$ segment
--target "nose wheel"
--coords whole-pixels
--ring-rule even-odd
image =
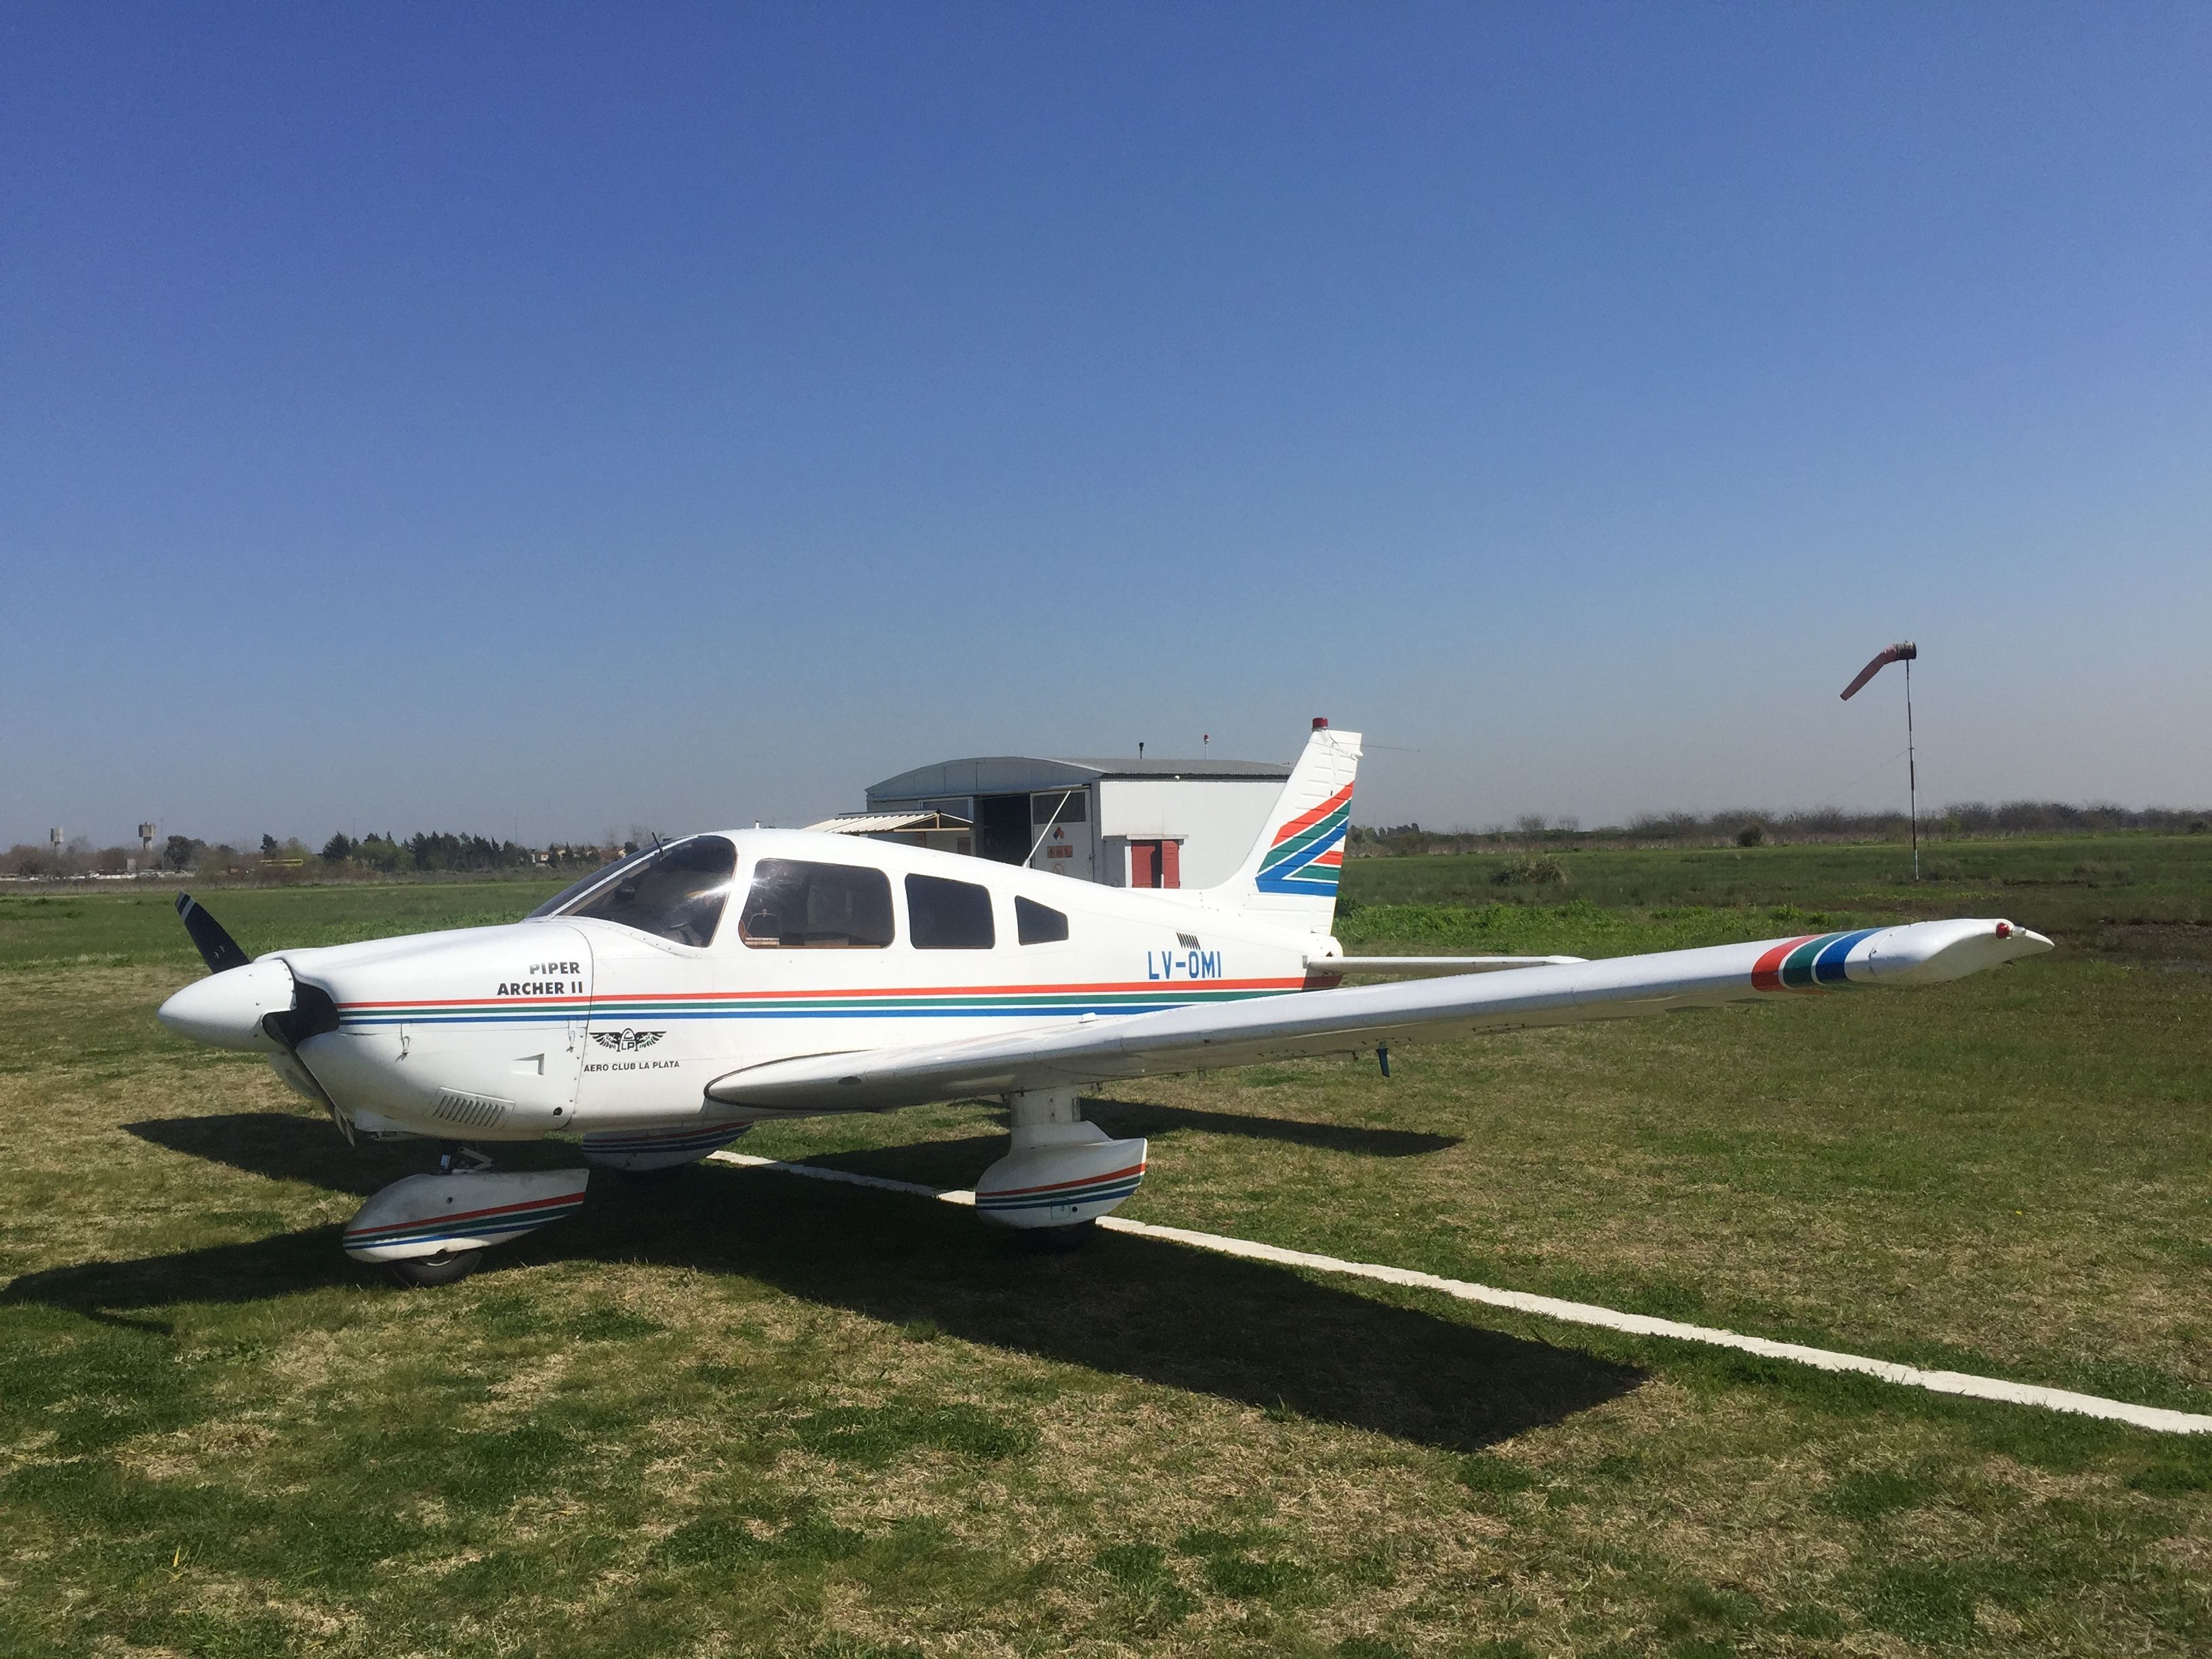
[[[396,1260],[386,1263],[386,1271],[396,1283],[408,1288],[428,1288],[453,1283],[474,1272],[482,1263],[485,1251],[481,1248],[459,1251],[443,1252],[430,1257]]]
[[[411,1176],[374,1194],[347,1226],[342,1241],[349,1256],[386,1267],[402,1285],[428,1287],[455,1282],[479,1267],[486,1250],[574,1212],[580,1206],[589,1175],[586,1170],[515,1172],[494,1171],[482,1153],[463,1147],[441,1155],[439,1173]]]
[[[1086,1220],[1071,1224],[1030,1228],[1018,1234],[1024,1249],[1034,1255],[1060,1255],[1075,1251],[1087,1243],[1097,1230],[1095,1220]]]

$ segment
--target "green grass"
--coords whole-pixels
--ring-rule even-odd
[[[1343,884],[1357,920],[1366,907],[1553,908],[1567,900],[1610,911],[1662,912],[1686,908],[1759,924],[1760,914],[1779,908],[1845,921],[1936,915],[1998,915],[2082,945],[2136,956],[2171,952],[2212,957],[2212,836],[2130,836],[1938,842],[1923,848],[1923,880],[1911,881],[1909,852],[1894,844],[1776,846],[1751,848],[1563,851],[1554,855],[1568,873],[1565,887],[1499,887],[1492,878],[1513,859],[1504,854],[1356,859],[1348,861]]]
[[[0,1652],[208,1654],[1113,1653],[1334,1655],[2200,1652],[2212,1645],[2212,1443],[1922,1394],[1690,1345],[1639,1340],[1109,1235],[1073,1257],[1031,1256],[953,1206],[715,1165],[651,1190],[597,1179],[584,1214],[499,1253],[497,1267],[442,1291],[403,1293],[347,1263],[335,1231],[368,1191],[422,1164],[409,1146],[348,1149],[256,1063],[168,1040],[150,1010],[196,969],[164,896],[0,896]],[[2209,875],[2191,837],[2099,842],[1974,844],[1994,861],[1934,896],[1941,909],[2008,915],[2059,934],[2062,952],[1955,985],[1403,1051],[1386,1084],[1370,1060],[1315,1060],[1105,1091],[1091,1115],[1153,1141],[1153,1174],[1127,1214],[1869,1352],[2212,1412],[2212,975],[2195,969]],[[1784,848],[1711,854],[1572,854],[1566,892],[1500,906],[1477,858],[1355,862],[1346,944],[1614,952],[1921,914],[1930,896],[1881,879],[1886,848]],[[507,884],[224,892],[216,909],[249,950],[512,917],[541,896]],[[743,1149],[947,1186],[967,1185],[1000,1149],[996,1113],[977,1103],[757,1131]],[[567,1163],[557,1143],[508,1161]]]
[[[418,931],[512,922],[568,884],[562,881],[496,881],[233,888],[203,894],[209,906],[250,955],[280,947],[333,945]],[[175,885],[142,892],[69,889],[51,892],[0,893],[0,970],[29,967],[161,965],[191,967],[199,960],[175,915]]]

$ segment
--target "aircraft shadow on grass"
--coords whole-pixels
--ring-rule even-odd
[[[385,1185],[428,1167],[423,1142],[364,1143],[349,1149],[322,1121],[295,1113],[245,1112],[196,1117],[149,1120],[125,1126],[131,1134],[161,1146],[252,1173],[368,1196]],[[1461,1144],[1457,1137],[1403,1130],[1341,1125],[1102,1099],[1085,1099],[1083,1115],[1116,1138],[1158,1138],[1182,1131],[1244,1136],[1372,1157],[1393,1158],[1435,1153]],[[870,1153],[841,1155],[837,1166],[946,1188],[965,1188],[1006,1150],[1003,1139],[994,1138],[917,1143]],[[555,1141],[501,1145],[497,1156],[503,1168],[570,1167],[576,1162],[573,1147]]]
[[[1449,1449],[1472,1449],[1571,1416],[1631,1392],[1644,1377],[1638,1369],[1379,1300],[1279,1267],[1110,1232],[1072,1255],[1036,1255],[956,1206],[710,1164],[648,1189],[601,1178],[580,1215],[496,1252],[484,1271],[576,1260],[659,1264],[750,1278],[805,1300],[897,1324],[921,1322],[980,1344]],[[24,1275],[0,1291],[0,1302],[42,1304],[108,1322],[166,1329],[157,1310],[177,1304],[256,1302],[361,1281],[368,1271],[345,1259],[331,1226],[136,1261],[93,1262]],[[326,1125],[303,1118],[252,1114],[131,1126],[148,1140],[265,1173],[360,1192],[422,1166],[420,1146],[348,1153]],[[993,1139],[895,1152],[951,1151],[967,1178]],[[895,1164],[901,1179],[927,1179],[911,1158]],[[891,1153],[837,1160],[892,1169]]]
[[[1102,1099],[1085,1099],[1083,1115],[1116,1138],[1157,1138],[1182,1130],[1256,1138],[1371,1157],[1395,1158],[1440,1152],[1460,1144],[1459,1137],[1389,1128],[1378,1128]]]

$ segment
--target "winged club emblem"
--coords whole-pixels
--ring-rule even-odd
[[[619,1051],[632,1051],[649,1047],[661,1039],[665,1032],[659,1030],[640,1030],[627,1028],[616,1031],[595,1031],[591,1033],[593,1041],[605,1048]]]

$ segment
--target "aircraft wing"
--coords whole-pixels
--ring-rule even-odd
[[[1348,975],[1430,975],[1494,972],[1529,967],[1579,963],[1587,959],[1571,956],[1483,956],[1352,957],[1325,955],[1306,958],[1304,967],[1310,975],[1339,976]]]
[[[983,1037],[772,1060],[730,1073],[706,1086],[708,1101],[732,1107],[807,1113],[885,1109],[921,1103],[1480,1035],[1522,1028],[1658,1013],[1869,985],[1938,983],[2052,948],[2050,939],[2002,921],[1960,919],[1407,982],[1320,990],[1115,1018],[1095,1017]]]

